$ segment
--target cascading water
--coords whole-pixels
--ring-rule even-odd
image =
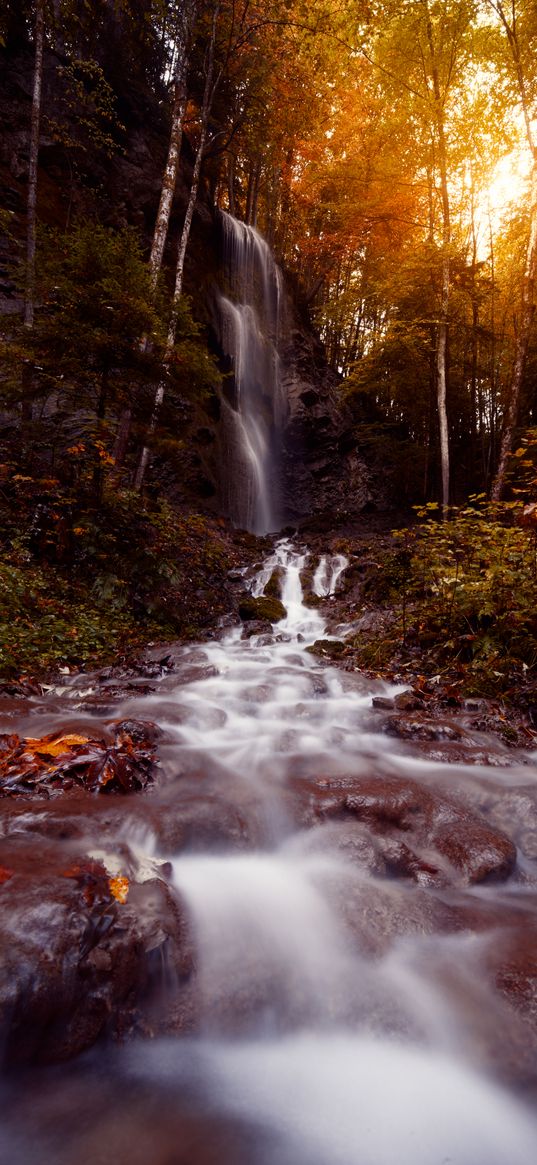
[[[269,247],[257,230],[222,212],[221,217],[227,294],[219,296],[220,338],[222,350],[229,363],[231,378],[225,382],[222,404],[220,463],[222,468],[221,502],[234,524],[259,534],[275,530],[280,525],[279,502],[279,453],[286,406],[282,391],[279,350],[282,303],[282,279]]]
[[[341,577],[348,565],[348,559],[343,554],[337,554],[330,559],[325,555],[321,556],[313,578],[313,593],[319,597],[325,597],[334,595]]]
[[[182,649],[175,673],[162,680],[159,692],[126,700],[115,715],[156,720],[163,732],[163,783],[147,801],[153,819],[179,820],[181,843],[160,844],[178,901],[188,915],[193,953],[192,1012],[180,1036],[139,1041],[118,1052],[97,1051],[87,1061],[24,1087],[18,1081],[10,1094],[0,1156],[12,1165],[212,1165],[449,1165],[532,1165],[537,1157],[537,1122],[512,1083],[496,1069],[507,1063],[529,1088],[537,1082],[530,1026],[498,991],[490,964],[504,949],[507,980],[517,980],[513,934],[529,935],[529,911],[535,905],[537,830],[527,838],[536,781],[534,760],[497,767],[482,763],[483,739],[465,742],[472,764],[454,764],[384,733],[371,707],[371,693],[389,695],[385,685],[324,665],[306,648],[327,633],[322,613],[303,603],[301,576],[311,560],[282,540],[249,585],[259,595],[277,571],[288,615],[267,635],[243,636],[237,627],[219,641]],[[378,838],[352,814],[352,781],[365,781],[369,800],[386,781],[404,781],[408,772],[429,797],[453,788],[474,805],[492,807],[520,844],[523,878],[472,885],[447,863],[436,880],[430,875],[437,857],[423,849],[418,881],[392,873],[402,856],[386,838],[398,806],[391,804]],[[206,805],[206,827],[185,841],[184,822],[198,805]],[[322,561],[317,585],[330,594],[342,562]],[[410,845],[415,811],[411,803],[401,851]],[[67,693],[76,714],[79,686],[75,681]],[[380,868],[375,847],[385,843],[387,866]],[[325,792],[327,809],[317,817],[315,798]],[[346,816],[336,812],[338,795],[346,800]],[[443,808],[442,828],[453,810]]]

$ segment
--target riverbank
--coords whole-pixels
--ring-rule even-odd
[[[405,686],[394,727],[402,736],[427,738],[429,717],[461,715],[470,728],[494,733],[509,746],[533,749],[537,738],[537,641],[534,637],[535,539],[534,530],[506,527],[474,514],[446,525],[394,513],[372,513],[351,522],[316,519],[290,536],[309,553],[302,577],[306,603],[323,611],[330,637],[310,647],[319,659],[339,668]],[[9,698],[37,696],[75,673],[107,668],[101,675],[119,691],[132,679],[149,684],[173,645],[211,636],[245,617],[243,573],[261,561],[274,541],[231,529],[221,520],[120,494],[101,516],[99,530],[93,529],[88,515],[64,521],[61,506],[44,505],[24,536],[10,538],[0,569],[0,693]],[[311,590],[315,568],[325,554],[343,556],[346,563],[333,594],[320,597]],[[278,579],[267,587],[270,602],[278,598]],[[468,571],[468,540],[477,569]]]

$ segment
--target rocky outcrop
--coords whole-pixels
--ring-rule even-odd
[[[370,471],[357,449],[351,419],[342,404],[338,378],[326,365],[322,346],[311,331],[296,318],[294,306],[290,303],[288,313],[291,323],[288,340],[283,357],[283,382],[288,402],[288,421],[284,436],[283,467],[283,506],[286,523],[300,522],[314,513],[331,515],[330,520],[350,512],[357,513],[374,500],[376,491]]]

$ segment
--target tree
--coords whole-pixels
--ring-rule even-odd
[[[141,246],[132,229],[115,232],[93,223],[77,226],[67,233],[47,232],[41,240],[37,284],[39,305],[30,334],[23,325],[21,347],[14,347],[13,359],[24,355],[33,365],[32,399],[36,405],[29,454],[50,472],[64,472],[69,464],[90,472],[94,502],[100,501],[107,466],[111,465],[111,455],[119,411],[136,386],[151,380],[160,364],[165,340],[161,316],[155,306]],[[146,334],[152,339],[147,351],[140,350],[139,334]],[[14,383],[13,396],[18,392]]]
[[[210,40],[208,45],[205,84],[202,105],[200,113],[200,133],[195,158],[188,201],[177,256],[174,291],[164,358],[164,371],[167,372],[172,356],[176,340],[178,318],[183,286],[184,266],[198,189],[207,136],[209,115],[214,94],[214,65],[217,25],[220,8],[218,1],[214,7]],[[149,437],[154,432],[164,397],[166,384],[165,378],[161,378],[155,397],[149,428]],[[135,488],[141,490],[149,457],[149,449],[146,442],[142,449],[135,480]]]
[[[173,97],[168,154],[162,184],[160,200],[154,230],[149,265],[152,286],[155,288],[162,262],[176,184],[181,146],[183,121],[187,99],[187,82],[189,59],[189,48],[197,11],[197,0],[183,0],[178,12],[174,40],[175,62],[173,80]]]
[[[537,147],[534,134],[532,98],[520,35],[517,0],[511,0],[511,11],[509,16],[501,0],[487,0],[496,14],[506,39],[509,50],[511,70],[514,78],[516,90],[523,116],[527,143],[532,161],[529,185],[528,212],[528,231],[521,290],[521,309],[515,343],[515,350],[498,465],[491,491],[492,500],[499,500],[502,496],[509,457],[512,449],[519,410],[520,396],[534,315],[535,301],[535,282],[537,271]]]
[[[27,207],[27,238],[26,283],[24,321],[26,328],[32,328],[34,320],[34,304],[36,257],[37,193],[37,177],[39,146],[45,29],[45,0],[36,0],[34,46],[35,57],[30,136]]]

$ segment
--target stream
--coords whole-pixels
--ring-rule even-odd
[[[145,1033],[122,1044],[101,1042],[68,1064],[16,1069],[1,1084],[0,1165],[310,1165],[533,1165],[537,1158],[537,757],[513,752],[482,735],[439,725],[435,741],[403,740],[386,730],[388,713],[372,706],[373,696],[392,697],[399,689],[333,667],[306,650],[326,635],[327,612],[346,560],[324,556],[316,567],[312,586],[324,605],[305,607],[300,579],[308,556],[283,539],[247,585],[258,596],[278,568],[287,616],[269,633],[234,627],[219,638],[176,650],[174,671],[159,678],[156,692],[133,691],[114,708],[113,716],[155,722],[161,730],[161,777],[152,791],[125,799],[93,798],[75,848],[119,860],[126,850],[165,876],[187,922],[192,972],[181,977],[172,961],[163,957],[157,1007]],[[21,718],[3,717],[0,730],[35,736],[56,728],[105,730],[111,711],[89,676],[73,676]],[[51,812],[71,821],[79,802],[51,802]],[[67,828],[56,835],[69,853],[74,844]],[[23,830],[16,817],[4,819],[4,830]]]

